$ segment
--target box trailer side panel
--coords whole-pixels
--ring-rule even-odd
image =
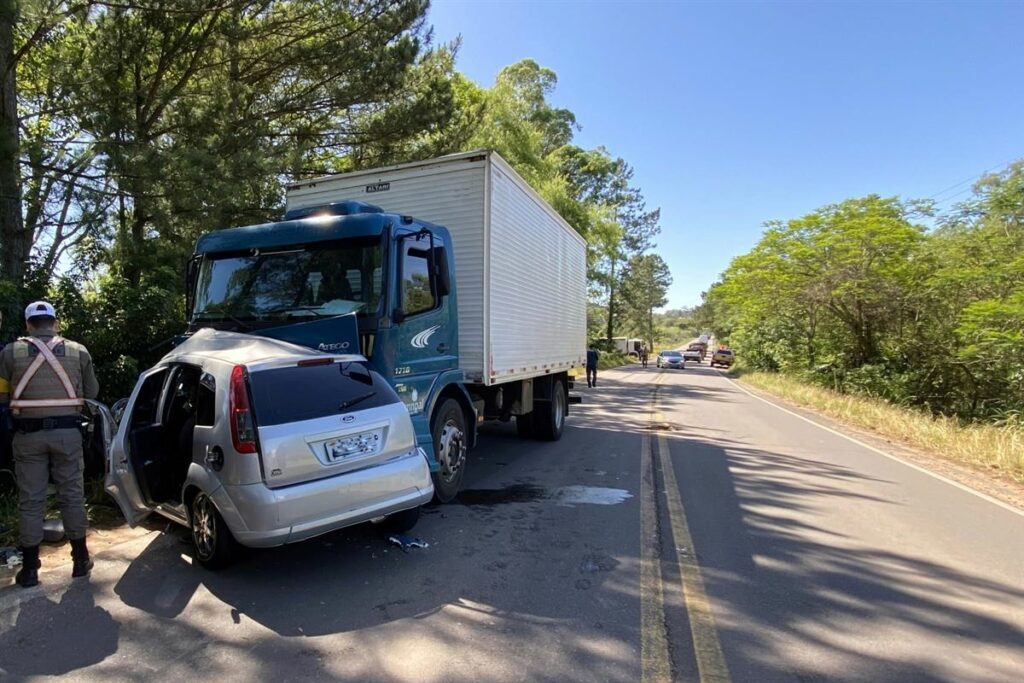
[[[487,245],[490,255],[488,318],[491,384],[568,370],[583,365],[586,342],[586,245],[584,240],[499,157],[492,155],[490,169],[490,232]]]
[[[485,378],[484,294],[485,264],[484,260],[486,161],[484,154],[456,156],[434,162],[343,174],[292,185],[288,188],[287,201],[288,209],[324,204],[352,199],[364,201],[381,206],[385,211],[407,215],[447,227],[453,238],[458,310],[460,364],[468,380],[479,382]]]

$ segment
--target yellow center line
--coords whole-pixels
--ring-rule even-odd
[[[643,435],[641,450],[641,580],[640,585],[641,607],[641,679],[644,683],[660,683],[671,681],[671,671],[664,605],[664,588],[661,569],[660,546],[655,493],[653,458],[651,439],[648,435]]]
[[[664,480],[668,512],[681,579],[683,596],[690,625],[700,680],[704,682],[727,683],[731,680],[721,647],[710,602],[706,593],[695,546],[689,528],[671,458],[668,442],[663,433],[658,433],[659,462]],[[658,424],[664,422],[663,415],[657,407],[657,386],[652,398],[652,414]]]

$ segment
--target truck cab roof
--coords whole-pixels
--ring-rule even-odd
[[[282,221],[219,230],[202,235],[196,243],[195,254],[244,251],[254,249],[271,249],[331,241],[344,238],[373,237],[380,236],[387,225],[404,225],[430,228],[436,233],[444,228],[407,216],[386,212],[378,206],[358,201],[344,201],[323,205],[290,210]]]

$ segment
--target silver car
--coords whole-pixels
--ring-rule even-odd
[[[141,376],[127,404],[112,416],[119,419],[108,453],[106,487],[132,525],[154,511],[190,528],[197,560],[208,568],[228,565],[238,546],[268,547],[299,541],[340,528],[373,520],[395,531],[406,531],[418,521],[419,506],[431,500],[433,489],[425,453],[417,447],[410,415],[388,383],[357,356],[332,355],[263,337],[206,329],[200,330]]]
[[[671,350],[667,350],[659,353],[657,360],[657,368],[674,368],[685,369],[686,362],[683,356],[679,351]]]

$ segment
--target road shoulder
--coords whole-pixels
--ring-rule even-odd
[[[789,411],[817,425],[864,444],[893,458],[988,497],[1013,508],[1016,512],[1024,514],[1024,485],[998,477],[984,470],[955,462],[937,454],[913,447],[905,443],[847,423],[818,410],[797,404],[720,372],[723,377],[742,391],[782,409]]]

